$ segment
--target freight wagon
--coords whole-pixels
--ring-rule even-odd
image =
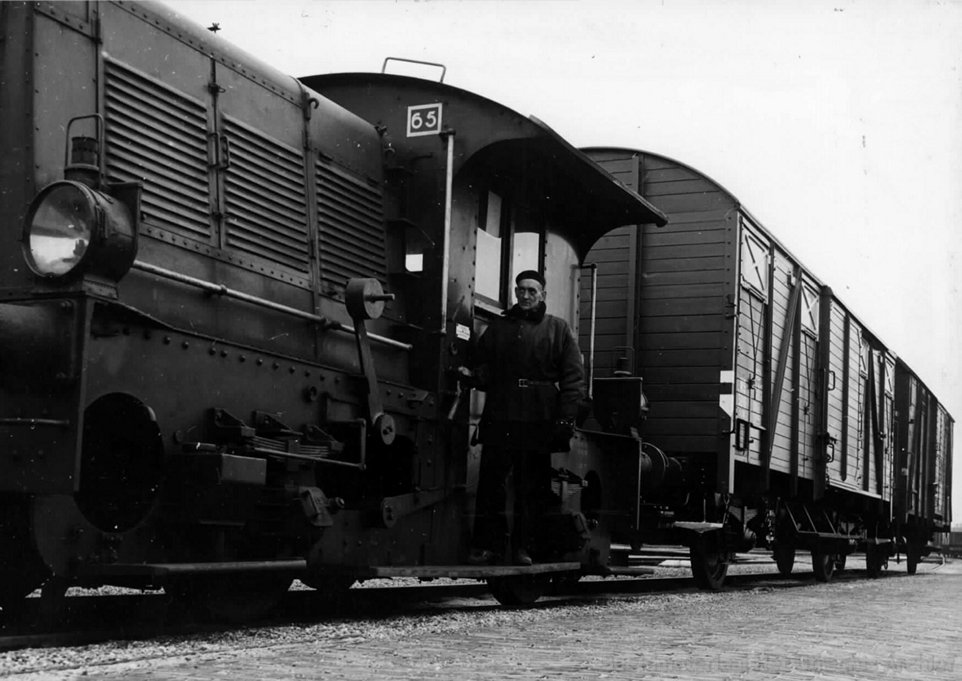
[[[896,551],[906,553],[911,572],[934,535],[950,523],[951,437],[953,420],[933,394],[881,338],[800,261],[727,190],[696,169],[657,154],[613,147],[586,150],[599,164],[666,213],[670,226],[622,227],[595,245],[586,262],[595,267],[594,278],[582,282],[582,346],[588,348],[593,375],[634,374],[642,379],[649,406],[643,436],[683,462],[692,498],[671,510],[677,537],[711,557],[703,581],[713,586],[723,579],[725,556],[737,548],[771,547],[782,571],[790,571],[797,548],[811,552],[816,577],[826,580],[851,551],[864,550],[873,575]],[[659,507],[642,499],[640,507]]]

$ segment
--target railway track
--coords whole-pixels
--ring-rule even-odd
[[[31,648],[80,646],[111,641],[144,640],[158,637],[215,635],[235,630],[237,626],[206,622],[195,613],[178,608],[162,593],[140,593],[102,594],[94,592],[90,595],[67,596],[63,618],[56,626],[37,624],[43,617],[40,597],[28,598],[16,617],[0,616],[0,652]],[[317,591],[293,588],[270,617],[256,622],[257,626],[280,626],[327,621],[352,621],[421,614],[446,610],[499,609],[485,583],[462,580],[439,580],[428,582],[374,580],[349,590],[337,601],[326,600]],[[651,575],[644,577],[599,579],[586,578],[578,582],[557,585],[533,607],[550,607],[559,603],[596,602],[607,597],[632,594],[696,592],[691,574]],[[802,569],[788,577],[779,576],[770,558],[762,554],[750,554],[739,557],[726,581],[726,590],[749,590],[759,588],[788,589],[814,584],[811,571]],[[664,572],[683,573],[688,558],[683,552],[665,548],[631,557],[632,565],[655,564],[668,568]],[[865,571],[857,564],[835,578],[841,580],[865,579]]]

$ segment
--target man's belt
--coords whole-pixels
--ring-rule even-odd
[[[519,388],[536,387],[545,387],[549,386],[556,387],[556,381],[538,380],[534,380],[521,378],[517,380],[517,385]]]

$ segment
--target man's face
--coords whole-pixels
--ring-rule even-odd
[[[524,310],[530,310],[536,308],[545,298],[545,290],[537,280],[531,279],[522,279],[516,286],[515,291],[519,307]]]

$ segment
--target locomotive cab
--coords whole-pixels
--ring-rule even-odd
[[[418,292],[420,322],[426,330],[416,346],[430,348],[442,394],[448,394],[449,414],[459,434],[448,455],[459,470],[460,451],[470,451],[466,469],[457,473],[470,495],[475,489],[480,449],[473,443],[486,395],[476,390],[460,396],[452,378],[491,319],[510,308],[513,277],[525,268],[544,272],[548,312],[565,319],[576,331],[582,306],[580,273],[585,253],[602,234],[623,223],[665,223],[661,212],[616,182],[544,124],[478,96],[438,82],[384,74],[334,74],[302,78],[305,84],[370,121],[381,131],[386,154],[387,219],[405,256],[392,276],[393,287]],[[540,544],[542,569],[611,573],[610,548],[612,537],[631,535],[635,528],[638,488],[617,482],[629,477],[647,481],[652,459],[636,434],[595,430],[577,432],[570,452],[553,454],[557,507],[544,520]],[[471,524],[469,514],[463,520],[459,560],[464,554]],[[445,186],[444,201],[424,201],[430,195]]]

